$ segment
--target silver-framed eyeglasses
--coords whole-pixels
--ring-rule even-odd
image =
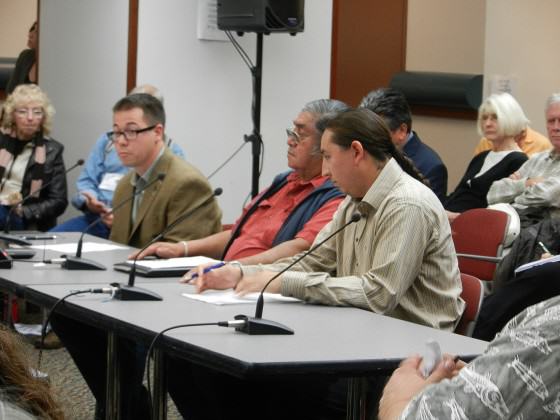
[[[158,124],[154,124],[154,125],[140,129],[126,129],[122,131],[112,131],[107,133],[107,136],[112,143],[116,143],[121,135],[128,141],[135,140],[140,133],[146,132],[155,128]]]
[[[39,118],[43,117],[44,113],[43,109],[41,108],[18,108],[14,111],[17,116],[23,118],[29,117],[30,113],[33,118]]]
[[[301,136],[298,133],[291,129],[286,129],[286,133],[288,138],[292,138],[295,142],[295,143],[299,144],[302,140]]]

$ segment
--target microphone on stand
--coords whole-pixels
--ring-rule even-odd
[[[83,239],[86,233],[94,226],[103,220],[101,216],[100,216],[87,226],[83,231],[79,239],[75,256],[66,256],[64,261],[62,262],[61,267],[70,270],[106,270],[106,267],[99,263],[90,259],[82,258],[82,253]],[[133,194],[112,208],[107,214],[108,215],[113,214],[128,202],[138,195],[142,193],[152,186],[157,182],[161,181],[165,178],[165,174],[159,173],[155,179],[145,185],[144,188],[134,191]]]
[[[191,208],[172,223],[166,227],[163,231],[147,243],[137,254],[133,261],[129,274],[128,284],[115,283],[111,283],[112,287],[116,288],[113,297],[119,300],[162,300],[161,296],[147,289],[135,286],[136,265],[139,255],[152,244],[160,240],[170,231],[176,226],[201,208],[205,206],[216,197],[222,194],[222,188],[216,188],[211,195],[195,206]]]
[[[238,321],[244,321],[244,325],[234,326],[238,324],[232,324],[236,330],[251,335],[290,335],[295,333],[292,329],[275,321],[263,319],[262,316],[264,304],[264,293],[269,284],[317,249],[330,239],[339,233],[351,224],[359,221],[362,216],[360,213],[353,213],[349,221],[329,235],[324,239],[304,253],[290,264],[272,277],[265,285],[262,289],[258,298],[254,317],[250,317],[245,315],[237,315],[233,318]]]
[[[49,181],[43,184],[38,190],[30,192],[28,195],[23,198],[16,204],[12,206],[7,215],[5,220],[4,229],[3,233],[0,233],[0,239],[8,243],[13,243],[19,245],[26,246],[30,246],[33,244],[26,240],[13,235],[9,235],[10,229],[10,223],[12,215],[16,208],[24,203],[33,196],[41,191],[45,188],[53,183],[55,180],[54,178]],[[84,159],[79,159],[75,164],[66,170],[64,174],[65,176],[71,171],[77,167],[84,164]]]

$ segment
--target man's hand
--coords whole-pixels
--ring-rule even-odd
[[[210,263],[201,265],[186,273],[181,280],[181,282],[195,284],[197,294],[210,289],[219,290],[233,288],[237,294],[242,295],[254,292],[260,292],[267,282],[278,273],[267,271],[261,271],[254,274],[243,276],[239,267],[231,264],[227,264],[223,267],[206,272],[203,271],[213,264]],[[267,291],[271,293],[280,293],[280,279],[277,279],[268,286]],[[196,277],[192,278],[195,273]]]
[[[155,255],[161,258],[175,258],[184,257],[185,249],[184,244],[180,243],[156,242],[148,247],[144,251],[140,253],[136,252],[132,254],[127,258],[132,259],[137,258],[142,259],[150,255]]]
[[[103,223],[110,229],[112,228],[112,227],[114,216],[112,213],[106,213],[101,216],[101,218]]]
[[[444,379],[455,377],[466,364],[461,361],[455,362],[452,356],[445,354],[442,360],[436,367],[429,377],[424,379],[419,369],[422,358],[419,356],[413,356],[403,361],[398,369],[393,373],[385,387],[380,401],[379,410],[379,420],[392,420],[398,418],[408,403],[427,386],[439,382]]]
[[[95,214],[104,214],[111,210],[103,203],[98,200],[92,195],[88,192],[83,192],[81,193],[85,198],[85,202],[88,209],[90,211]]]
[[[246,275],[241,279],[235,288],[236,293],[243,296],[249,293],[256,292],[260,293],[270,279],[277,274],[276,272],[266,271],[260,271],[250,275]],[[281,278],[277,278],[267,287],[266,292],[273,293],[280,293],[281,283]]]
[[[513,173],[509,176],[510,179],[515,180],[520,180],[521,178],[521,176],[519,172],[517,171]]]
[[[199,266],[191,270],[184,275],[180,281],[183,283],[189,283],[195,285],[197,294],[209,289],[215,289],[220,290],[225,289],[234,288],[241,279],[242,275],[240,268],[230,264],[227,264],[222,267],[210,271],[204,272],[205,269],[213,265],[213,263],[208,263]]]
[[[543,182],[545,179],[541,177],[537,177],[535,178],[530,178],[525,181],[525,185],[527,188],[537,184]]]
[[[447,216],[449,221],[449,223],[451,223],[462,213],[456,212],[446,211]]]

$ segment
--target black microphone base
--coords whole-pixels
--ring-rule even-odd
[[[92,260],[74,256],[67,256],[65,261],[61,265],[62,268],[69,270],[106,270],[105,266],[97,262]]]
[[[21,238],[17,236],[9,234],[5,232],[0,232],[0,240],[3,241],[8,244],[12,243],[17,245],[24,246],[29,246],[33,245],[33,243],[27,240]]]
[[[235,328],[235,330],[250,335],[294,335],[294,330],[284,325],[277,322],[260,318],[249,317],[245,315],[238,315],[234,317],[237,320],[246,320],[245,325]]]
[[[135,286],[131,286],[123,284],[117,283],[111,283],[111,286],[118,288],[114,293],[113,298],[118,300],[141,301],[160,301],[164,299],[158,294],[147,289]]]

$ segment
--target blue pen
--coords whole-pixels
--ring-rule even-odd
[[[222,261],[220,262],[215,264],[208,267],[204,268],[203,273],[205,274],[215,269],[217,269],[224,266],[226,263]],[[190,280],[192,280],[198,277],[198,273],[194,273],[191,277]]]

